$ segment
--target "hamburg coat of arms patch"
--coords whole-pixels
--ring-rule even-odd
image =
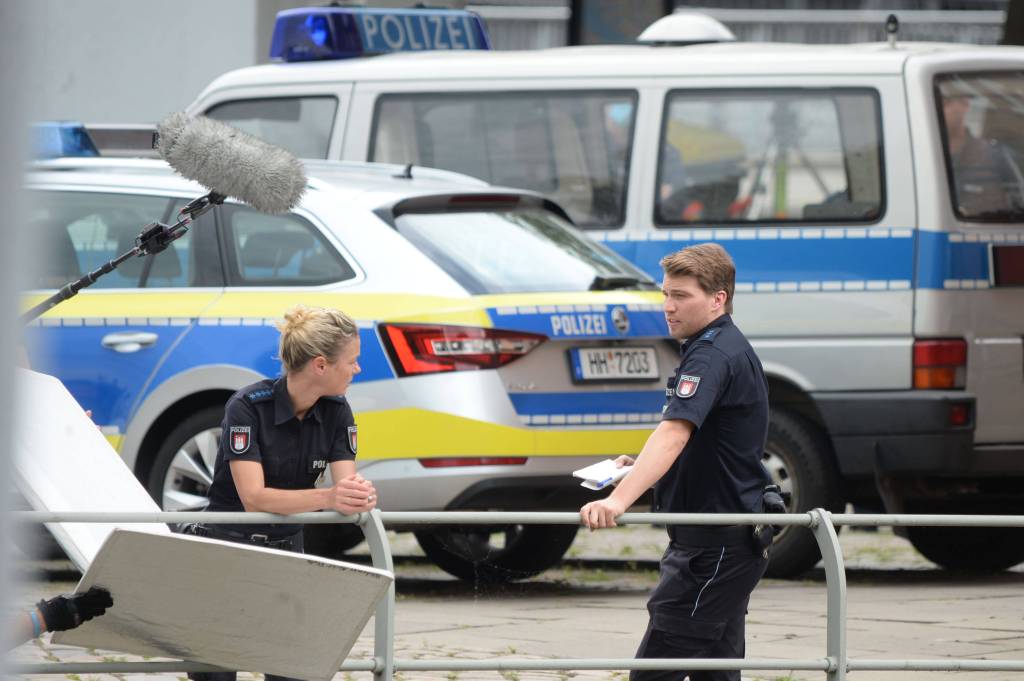
[[[229,433],[229,445],[232,452],[236,454],[243,454],[249,449],[251,442],[251,426],[231,426]]]
[[[349,426],[347,430],[348,432],[348,439],[351,452],[352,452],[354,456],[357,452],[357,426]]]
[[[699,376],[685,375],[681,375],[677,383],[675,393],[678,398],[687,399],[693,396],[697,390],[701,379]]]

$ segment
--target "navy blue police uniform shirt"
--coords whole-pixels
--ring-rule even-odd
[[[243,511],[244,507],[237,492],[228,462],[235,460],[254,461],[262,464],[265,487],[292,490],[313,488],[319,477],[327,472],[331,462],[355,459],[357,448],[357,429],[352,411],[345,397],[321,397],[301,420],[297,419],[287,391],[286,377],[267,379],[238,390],[227,402],[215,466],[214,479],[209,491],[209,511]],[[301,529],[301,525],[223,525],[219,527],[247,533],[262,533],[277,537],[291,535]]]
[[[763,489],[771,480],[762,462],[768,427],[768,387],[762,366],[749,343],[728,315],[722,315],[681,346],[681,363],[667,385],[663,420],[683,419],[693,423],[695,429],[681,454],[655,486],[654,510],[659,512],[728,513],[759,512]]]

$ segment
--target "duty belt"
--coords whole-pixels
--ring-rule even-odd
[[[232,540],[250,543],[271,548],[291,548],[297,533],[279,538],[273,538],[266,534],[254,533],[246,533],[197,523],[186,528],[185,532],[197,536]]]
[[[709,547],[749,545],[751,540],[751,527],[743,525],[717,526],[670,525],[667,529],[672,543],[692,547]]]

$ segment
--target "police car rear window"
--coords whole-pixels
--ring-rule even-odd
[[[817,223],[874,222],[881,218],[884,208],[881,118],[877,91],[866,89],[765,89],[759,90],[679,90],[668,93],[665,103],[655,193],[655,224],[665,227],[701,223]]]
[[[405,213],[394,219],[397,230],[472,294],[490,294],[547,291],[581,291],[615,287],[622,288],[657,288],[646,275],[615,253],[578,232],[553,213],[538,208],[488,211]]]
[[[251,99],[232,101],[216,105],[206,112],[206,116],[224,122],[273,144],[284,148],[300,158],[326,159],[337,106],[337,99],[329,96],[310,96]]]

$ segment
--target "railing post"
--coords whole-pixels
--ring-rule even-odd
[[[377,606],[375,617],[374,652],[374,681],[392,681],[394,672],[394,642],[395,586],[393,580],[384,597]],[[373,566],[394,573],[393,559],[379,510],[374,510],[367,513],[361,513],[358,523],[366,538],[370,552]]]
[[[825,569],[827,592],[827,656],[831,665],[826,677],[827,681],[845,681],[848,663],[846,633],[846,608],[847,596],[845,567],[842,553],[837,534],[829,513],[823,509],[817,508],[809,511],[812,521],[811,528],[821,552]]]

